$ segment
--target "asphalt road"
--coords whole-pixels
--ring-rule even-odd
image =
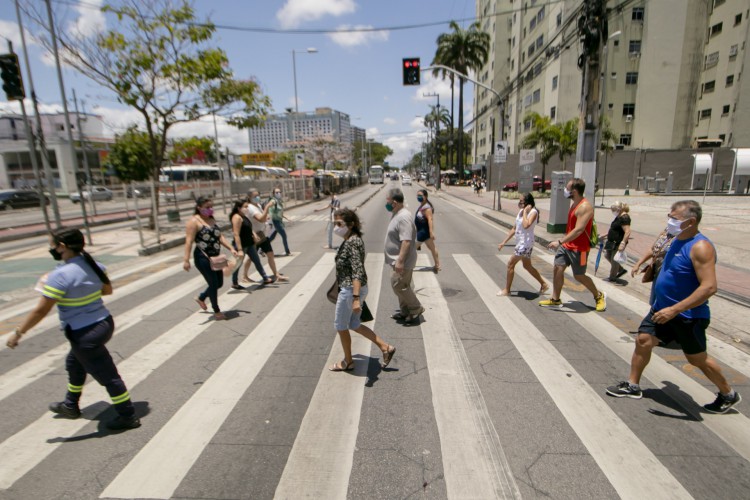
[[[0,499],[71,498],[539,498],[747,498],[750,494],[750,426],[744,414],[708,415],[699,406],[713,400],[711,383],[684,362],[679,351],[658,348],[643,382],[643,400],[609,398],[603,390],[627,375],[633,334],[649,306],[640,297],[611,286],[607,312],[594,313],[592,296],[569,278],[563,310],[538,308],[537,286],[519,265],[511,297],[496,297],[512,247],[497,252],[504,231],[452,198],[435,196],[436,233],[443,271],[432,274],[429,254],[423,249],[414,279],[418,295],[426,309],[421,325],[404,326],[389,318],[398,303],[389,287],[390,272],[383,264],[383,241],[388,219],[383,189],[357,211],[364,223],[370,293],[366,300],[376,317],[373,330],[398,349],[390,367],[381,369],[378,349],[354,334],[355,371],[331,374],[326,366],[342,358],[340,344],[333,326],[333,307],[324,296],[333,278],[333,252],[325,250],[325,212],[313,212],[322,202],[289,210],[291,257],[276,258],[291,282],[237,292],[224,285],[219,301],[230,320],[215,322],[192,301],[204,284],[196,270],[181,271],[181,247],[149,257],[122,256],[112,267],[116,292],[107,302],[118,328],[109,346],[144,424],[136,430],[110,435],[102,423],[113,416],[104,391],[93,382],[84,388],[81,420],[59,420],[46,411],[47,403],[62,399],[67,382],[64,369],[65,343],[52,314],[24,338],[17,350],[0,349]],[[750,397],[750,357],[713,339],[711,344],[735,389]],[[32,292],[6,303],[0,317],[5,332],[34,304]],[[380,186],[367,186],[342,195],[342,205],[358,206]],[[551,254],[537,246],[533,261],[546,279],[551,279]],[[404,188],[411,209],[416,206],[416,186]],[[40,272],[53,263],[39,260]]]

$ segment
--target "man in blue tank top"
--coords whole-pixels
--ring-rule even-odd
[[[649,361],[654,347],[674,341],[679,343],[688,362],[700,369],[719,390],[716,400],[712,403],[704,405],[704,409],[713,413],[724,413],[741,401],[741,397],[729,384],[717,362],[706,355],[706,330],[710,322],[709,297],[718,291],[715,269],[716,255],[714,245],[697,229],[703,215],[700,205],[691,199],[674,203],[668,216],[667,231],[675,238],[665,258],[662,269],[655,284],[655,300],[651,309],[641,323],[631,363],[629,379],[607,389],[607,394],[617,397],[641,398],[640,378]]]

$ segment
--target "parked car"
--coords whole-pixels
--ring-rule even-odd
[[[103,186],[91,186],[81,191],[85,200],[88,201],[93,197],[93,201],[111,201],[113,197],[112,191]],[[74,203],[80,202],[80,197],[78,191],[70,193],[70,200]]]
[[[542,185],[542,181],[541,176],[533,176],[533,191],[541,191]],[[512,182],[504,185],[502,189],[505,191],[518,191],[518,182]],[[544,180],[544,189],[547,191],[551,189],[551,180]]]
[[[34,207],[41,207],[42,205],[40,196],[36,191],[24,190],[4,190],[0,192],[0,210]],[[49,199],[45,198],[45,204],[49,206]]]
[[[133,198],[135,193],[135,197],[142,198],[146,198],[150,197],[151,193],[151,186],[128,186],[126,193],[127,198]]]
[[[407,185],[411,186],[412,184],[412,180],[410,176],[406,174],[405,173],[402,177],[401,184],[403,185]]]

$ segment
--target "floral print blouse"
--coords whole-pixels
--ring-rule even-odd
[[[349,238],[342,243],[335,257],[336,277],[340,288],[353,287],[353,280],[358,279],[361,286],[367,285],[367,276],[365,268],[365,248],[363,240],[359,236],[352,234]]]

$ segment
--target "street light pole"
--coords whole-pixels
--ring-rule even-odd
[[[603,50],[603,67],[601,80],[601,95],[599,104],[600,110],[599,125],[598,129],[597,146],[601,148],[601,143],[603,128],[603,122],[606,99],[607,65],[608,67],[608,49],[609,41],[612,39],[620,36],[621,32],[619,30],[607,37]],[[604,206],[608,152],[608,143],[604,151],[605,157],[603,174],[601,206]]]
[[[293,66],[294,93],[295,107],[295,113],[299,113],[298,104],[297,84],[296,67],[296,53],[309,53],[311,54],[319,52],[316,48],[310,47],[303,51],[301,50],[292,50]]]

